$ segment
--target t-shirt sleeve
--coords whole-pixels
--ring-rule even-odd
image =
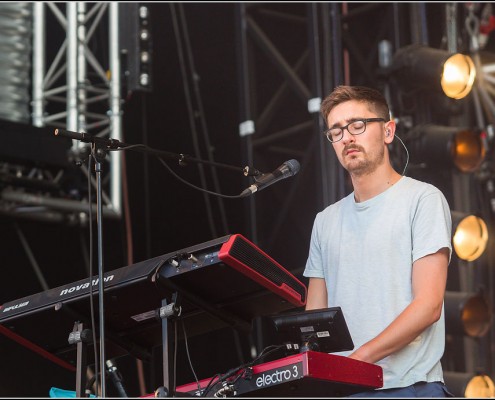
[[[320,278],[324,278],[323,263],[323,256],[321,251],[321,247],[319,231],[320,227],[320,215],[317,215],[313,225],[310,243],[309,254],[303,276],[308,277]]]
[[[442,248],[449,248],[449,263],[452,251],[452,240],[451,236],[452,228],[452,220],[450,208],[444,195],[440,190],[436,189],[426,193],[420,197],[414,217],[412,226],[413,240],[413,248],[412,250],[413,262],[426,255],[435,253]]]

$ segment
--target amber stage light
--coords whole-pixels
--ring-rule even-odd
[[[473,86],[476,76],[476,70],[472,59],[467,55],[456,53],[450,53],[444,50],[435,49],[422,45],[414,44],[399,49],[394,55],[392,64],[394,73],[398,76],[402,85],[410,88],[419,87],[430,90],[432,89],[443,92],[446,96],[456,99],[461,99],[469,94]]]
[[[435,125],[433,124],[424,124],[417,126],[410,130],[408,134],[411,148],[411,161],[414,163],[424,163],[434,166],[443,166],[447,165],[454,166],[460,171],[464,173],[468,173],[476,171],[480,166],[485,158],[486,152],[480,132],[469,128],[465,128]]]
[[[487,226],[483,219],[475,215],[471,215],[455,211],[451,211],[453,225],[452,229],[453,235],[453,243],[454,251],[460,259],[467,261],[473,261],[479,258],[485,251],[488,241],[488,231]]]
[[[474,293],[446,291],[444,301],[445,317],[446,331],[448,334],[461,335],[466,335],[470,337],[482,337],[486,335],[490,329],[491,319],[491,312],[487,301],[482,293]]]
[[[456,372],[444,371],[444,375],[445,383],[450,392],[456,397],[469,398],[491,398],[495,397],[495,385],[491,378],[485,374],[478,374],[463,372]]]

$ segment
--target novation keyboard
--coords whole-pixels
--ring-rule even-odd
[[[242,370],[222,383],[209,379],[183,385],[176,388],[176,395],[216,397],[299,397],[303,398],[314,397],[342,397],[368,390],[379,388],[383,386],[383,374],[380,366],[337,355],[311,351],[298,354],[264,363]],[[210,385],[207,393],[202,392]]]
[[[178,294],[177,304],[182,310],[180,317],[184,323],[188,337],[229,326],[246,331],[250,330],[252,318],[304,306],[307,293],[306,286],[268,255],[240,234],[232,234],[105,273],[104,278],[106,345],[109,357],[129,353],[141,359],[149,359],[153,347],[162,342],[161,322],[157,315],[163,300]],[[92,293],[96,311],[98,306],[98,276],[91,279],[85,279],[6,303],[0,306],[0,334],[7,330],[64,359],[74,361],[75,349],[66,341],[76,322],[81,322],[90,327],[90,293]]]

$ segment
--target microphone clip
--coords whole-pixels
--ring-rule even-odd
[[[240,197],[246,197],[251,195],[281,180],[292,176],[298,173],[300,168],[300,165],[298,161],[294,159],[285,162],[274,171],[270,173],[258,175],[254,178],[255,182],[242,192],[241,191]]]
[[[245,177],[251,176],[256,177],[260,175],[263,175],[260,171],[254,168],[247,166],[245,166],[243,170],[243,173]]]

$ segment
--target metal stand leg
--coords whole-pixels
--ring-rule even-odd
[[[177,293],[174,293],[172,302],[168,305],[166,299],[162,299],[162,306],[159,310],[159,316],[162,321],[162,341],[163,373],[163,386],[157,389],[155,392],[155,397],[170,397],[174,390],[170,386],[170,377],[171,375],[169,367],[168,342],[168,318],[179,316],[181,311],[180,306],[177,306]]]
[[[86,386],[87,380],[86,376],[87,368],[87,343],[91,341],[90,330],[83,330],[83,324],[79,322],[75,322],[73,331],[69,334],[69,344],[76,344],[77,348],[76,378],[76,397],[81,398],[86,397]],[[89,332],[89,334],[85,333]]]

